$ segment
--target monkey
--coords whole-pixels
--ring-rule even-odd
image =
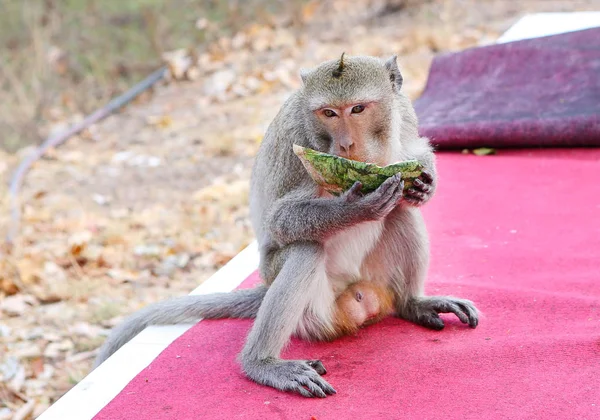
[[[335,307],[335,313],[333,317],[334,327],[334,334],[328,337],[328,341],[338,338],[345,335],[351,335],[355,334],[363,327],[374,324],[393,313],[393,294],[391,289],[372,282],[360,281],[350,285],[336,300]]]
[[[255,318],[238,358],[243,372],[257,383],[304,396],[325,398],[338,392],[324,379],[325,367],[320,360],[283,360],[279,355],[291,336],[312,340],[329,340],[351,332],[390,313],[402,319],[433,330],[445,328],[439,313],[452,313],[471,328],[478,326],[478,310],[470,300],[447,296],[426,296],[424,286],[429,264],[429,238],[420,208],[432,199],[437,187],[436,157],[429,139],[419,135],[417,117],[411,102],[401,89],[403,80],[395,54],[389,58],[342,55],[340,59],[329,60],[313,68],[300,70],[301,85],[284,103],[269,125],[255,158],[250,179],[250,218],[258,245],[261,285],[228,293],[181,297],[150,305],[135,313],[113,330],[100,350],[95,367],[148,325],[177,323],[197,318]],[[293,144],[381,166],[413,158],[423,164],[423,173],[405,193],[401,174],[390,177],[373,192],[362,194],[360,181],[340,195],[333,196],[314,183],[293,151]]]

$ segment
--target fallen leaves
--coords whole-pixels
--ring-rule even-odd
[[[11,317],[15,317],[23,315],[26,311],[37,303],[35,297],[31,295],[20,294],[6,297],[0,301],[0,312],[7,316]]]
[[[165,129],[171,127],[173,124],[173,120],[171,116],[167,115],[161,115],[157,116],[153,115],[148,117],[147,116],[146,121],[149,125],[154,126],[161,129]]]
[[[162,58],[166,65],[169,71],[168,76],[176,80],[180,80],[184,79],[189,80],[194,80],[198,77],[197,61],[195,55],[190,51],[186,49],[180,49],[163,53]]]
[[[22,284],[19,275],[18,270],[12,262],[7,258],[3,258],[5,259],[0,259],[0,293],[3,293],[8,296],[14,295],[16,293],[22,288]]]

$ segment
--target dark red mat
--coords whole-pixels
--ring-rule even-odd
[[[511,147],[600,146],[600,27],[586,30],[471,49],[455,53],[438,56],[433,60],[425,92],[415,103],[422,134],[431,138],[438,149],[469,148],[483,146],[501,148]]]
[[[397,319],[388,319],[358,334],[329,344],[309,344],[294,339],[285,354],[286,358],[320,358],[329,371],[326,377],[339,393],[326,399],[308,399],[259,386],[246,379],[235,361],[251,322],[243,320],[202,321],[178,339],[94,418],[98,419],[307,419],[600,419],[600,149],[557,152],[515,152],[483,157],[444,153],[439,154],[440,187],[437,196],[424,208],[432,244],[432,264],[426,290],[430,294],[451,294],[474,300],[484,315],[477,330],[467,329],[452,316],[444,316],[447,329],[436,333]],[[253,276],[244,285],[257,281]]]

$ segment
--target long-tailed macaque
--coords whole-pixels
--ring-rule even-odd
[[[328,340],[350,333],[391,313],[401,318],[431,329],[440,330],[445,326],[438,313],[453,313],[464,323],[475,329],[478,322],[477,310],[470,301],[453,297],[424,295],[424,284],[429,264],[429,242],[420,207],[433,196],[437,183],[435,157],[428,139],[418,135],[416,115],[410,101],[401,90],[403,80],[394,56],[386,60],[368,56],[344,57],[328,61],[311,70],[301,71],[302,87],[287,100],[268,128],[253,167],[250,198],[251,219],[260,251],[260,274],[264,284],[255,288],[208,295],[186,296],[151,305],[134,314],[112,332],[100,352],[97,365],[148,325],[177,323],[199,318],[256,318],[239,359],[247,376],[258,383],[310,397],[325,397],[336,392],[323,378],[326,369],[319,360],[282,360],[279,354],[292,335],[311,340]],[[293,151],[293,143],[351,159],[383,165],[410,159],[417,159],[426,168],[423,174],[406,193],[401,175],[391,177],[372,193],[362,194],[359,182],[340,196],[331,196],[314,183]]]

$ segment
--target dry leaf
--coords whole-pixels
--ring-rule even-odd
[[[12,420],[24,420],[28,418],[33,411],[35,406],[35,402],[34,400],[30,400],[25,404],[18,409],[14,414],[12,418]]]
[[[496,154],[496,150],[492,148],[477,148],[479,149],[474,149],[473,152],[476,155],[480,156]]]
[[[37,378],[39,376],[44,372],[44,359],[41,357],[36,357],[31,360],[29,365],[32,370],[33,376]]]
[[[319,4],[320,2],[316,0],[312,0],[305,4],[302,8],[302,19],[305,23],[306,22],[310,21],[313,17],[318,9]]]
[[[70,253],[75,256],[80,255],[83,251],[92,238],[92,233],[88,230],[84,231],[77,232],[71,235],[68,239],[68,244],[70,249]]]
[[[2,312],[9,316],[20,316],[24,314],[31,308],[32,302],[34,303],[37,301],[32,297],[34,296],[21,294],[5,297],[0,302],[0,312]]]
[[[148,116],[146,119],[147,124],[163,129],[169,128],[173,124],[173,120],[171,116],[167,115],[164,115],[160,116]]]
[[[194,65],[193,60],[189,53],[186,49],[181,49],[177,50],[163,53],[162,58],[168,67],[170,76],[177,80],[183,79],[187,70],[193,65]]]

